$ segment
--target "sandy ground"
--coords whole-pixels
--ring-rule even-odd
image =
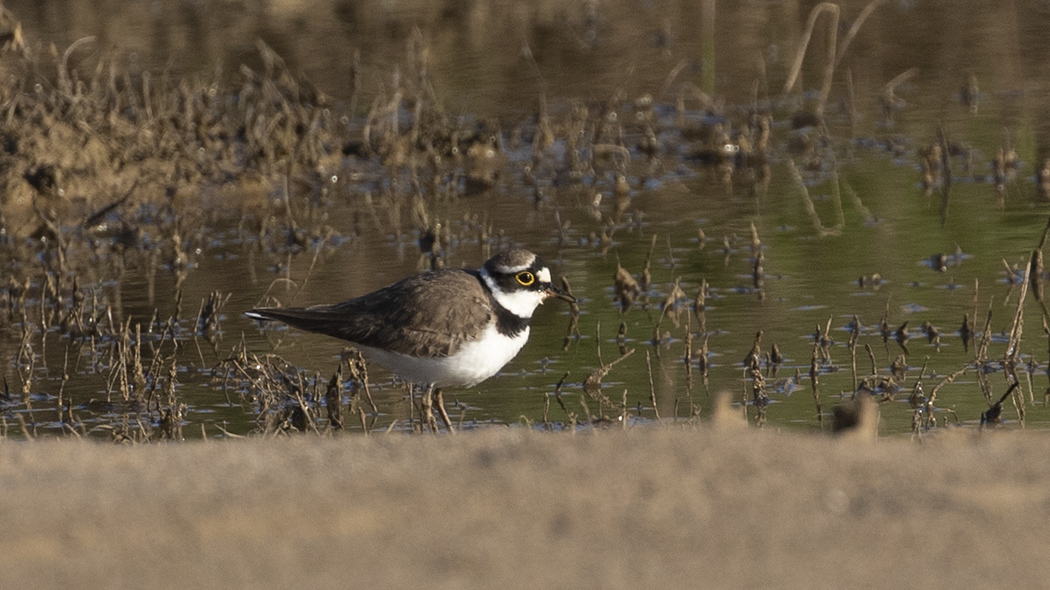
[[[1050,569],[1050,435],[1013,432],[948,432],[920,444],[898,439],[872,442],[753,430],[642,428],[572,436],[503,429],[449,436],[305,437],[122,447],[76,441],[0,442],[0,587],[157,588],[173,587],[334,588],[639,588],[672,587],[735,588],[1045,587]]]

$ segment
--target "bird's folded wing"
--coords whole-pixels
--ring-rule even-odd
[[[367,295],[338,304],[303,308],[266,308],[253,310],[247,314],[251,317],[277,320],[300,329],[336,337],[358,344],[413,356],[431,357],[453,355],[461,342],[468,341],[483,331],[493,315],[487,294],[475,274],[463,271],[441,271],[411,277]]]

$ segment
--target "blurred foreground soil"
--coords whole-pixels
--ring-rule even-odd
[[[1016,432],[950,432],[920,443],[898,439],[870,442],[750,430],[677,430],[652,428],[570,435],[506,429],[447,436],[304,437],[125,447],[65,440],[2,444],[0,456],[0,587],[156,588],[179,587],[653,588],[658,587],[741,588],[1041,587],[1045,584],[1046,550],[1050,543],[1050,437]]]

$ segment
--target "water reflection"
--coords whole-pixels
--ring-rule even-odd
[[[362,294],[435,264],[475,267],[497,249],[522,245],[538,252],[571,281],[580,302],[579,334],[562,350],[568,318],[565,310],[541,309],[527,349],[497,377],[474,389],[447,392],[454,419],[472,425],[578,421],[588,413],[618,421],[705,417],[722,390],[752,422],[824,429],[833,407],[861,390],[879,400],[883,432],[910,432],[916,419],[975,424],[1007,387],[1001,376],[1016,370],[1022,386],[1000,414],[1008,423],[1045,424],[1046,348],[1038,307],[1027,306],[1015,366],[1005,362],[1025,269],[1049,213],[1035,176],[1048,152],[1045,34],[1048,16],[1039,2],[1016,2],[1008,9],[885,2],[864,23],[836,72],[823,122],[813,118],[813,94],[778,95],[812,6],[808,3],[721,3],[716,14],[714,95],[704,92],[698,3],[397,3],[324,3],[237,7],[221,3],[135,3],[103,17],[81,2],[12,3],[35,53],[48,38],[60,48],[85,35],[97,36],[96,48],[73,55],[75,69],[87,80],[110,47],[135,73],[169,67],[174,76],[223,66],[227,79],[237,79],[241,62],[263,73],[267,54],[335,98],[330,111],[348,116],[340,131],[354,135],[333,167],[304,172],[295,204],[270,191],[249,206],[218,204],[230,194],[204,190],[216,213],[186,216],[174,251],[158,237],[139,236],[119,264],[108,260],[80,278],[104,300],[91,315],[134,331],[158,386],[145,417],[166,432],[184,404],[185,434],[251,431],[263,401],[222,364],[241,353],[280,355],[280,374],[303,379],[302,394],[319,396],[342,362],[342,344],[298,333],[261,332],[239,313],[264,301],[307,306]],[[89,425],[127,421],[128,408],[112,400],[118,362],[95,363],[102,342],[71,346],[54,331],[30,350],[42,360],[27,377],[17,317],[5,342],[8,423],[23,420],[44,431],[64,429],[72,412]],[[472,134],[469,153],[418,156],[407,135],[427,99]],[[409,420],[407,394],[378,370],[371,375],[379,428]],[[303,209],[312,227],[271,248],[260,236],[281,233],[284,207]],[[801,89],[812,90],[823,75],[824,36],[815,35],[801,74]],[[195,324],[213,291],[223,299],[214,343]],[[364,128],[399,139],[380,155],[365,151]],[[27,308],[42,307],[47,278],[33,276]],[[846,23],[867,3],[842,3]],[[983,348],[991,362],[964,372]],[[587,378],[624,356],[597,384]],[[399,103],[391,98],[409,88],[419,92]]]
[[[234,76],[240,63],[261,66],[255,40],[260,39],[325,92],[347,101],[356,90],[373,94],[376,82],[389,80],[416,30],[425,37],[435,87],[451,112],[490,115],[533,110],[542,92],[554,96],[604,100],[618,92],[630,97],[649,92],[661,99],[679,94],[683,82],[701,88],[702,12],[710,2],[469,2],[357,2],[335,1],[253,3],[168,1],[112,6],[101,12],[93,2],[69,1],[11,2],[5,4],[24,23],[31,44],[50,41],[63,48],[82,36],[97,36],[101,50],[127,51],[133,65],[182,71],[207,70],[220,64]],[[1025,90],[1029,80],[1046,79],[1047,66],[1043,36],[1050,15],[1041,1],[1033,0],[997,7],[981,1],[956,4],[882,2],[857,34],[841,64],[836,84],[851,78],[856,112],[876,116],[885,83],[914,67],[919,73],[897,92],[912,110],[945,115],[974,75],[978,97],[996,98],[994,109],[1004,125],[1017,125],[1034,106]],[[791,65],[813,3],[787,2],[717,3],[715,37],[717,94],[729,104],[742,104],[775,91]],[[869,2],[840,2],[843,33]],[[803,88],[816,87],[822,66],[818,57],[804,62]],[[824,56],[825,35],[818,30],[810,55]]]

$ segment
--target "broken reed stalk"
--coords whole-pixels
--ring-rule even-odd
[[[1032,264],[1025,268],[1024,276],[1020,285],[1020,290],[1017,305],[1003,362],[1004,372],[1009,382],[1016,385],[1020,382],[1016,370],[1023,329],[1023,308],[1031,276]],[[1017,394],[1011,398],[1018,416],[1019,421],[1023,427],[1026,421],[1026,411],[1023,395]],[[1038,248],[1035,252],[1039,252]]]
[[[1042,277],[1043,267],[1043,257],[1041,249],[1036,249],[1032,251],[1028,272],[1029,286],[1037,302],[1041,307],[1044,316],[1050,316],[1045,303],[1043,293]]]
[[[642,295],[646,297],[646,303],[648,300],[648,291],[650,290],[652,282],[651,279],[651,263],[658,235],[654,233],[651,239],[650,247],[646,257],[642,273],[642,279],[640,282],[640,287]]]
[[[575,300],[570,303],[570,320],[563,343],[562,351],[567,351],[571,341],[575,336],[578,340],[581,336],[579,325],[580,312],[578,303]],[[570,295],[572,295],[571,285],[567,277],[561,276],[561,283],[563,290]]]
[[[830,228],[825,228],[816,210],[815,206],[799,170],[793,159],[789,158],[789,168],[796,187],[802,197],[805,210],[813,225],[817,232],[819,237],[836,236],[840,234],[842,229],[841,224]]]
[[[810,13],[802,36],[802,40],[784,87],[784,94],[791,92],[796,82],[818,18],[822,13],[829,12],[831,20],[828,27],[827,56],[824,71],[824,78],[820,95],[816,109],[816,114],[818,118],[822,119],[825,104],[830,90],[832,78],[836,62],[836,49],[839,20],[839,6],[829,2],[824,2],[814,7]]]
[[[594,426],[595,425],[595,421],[594,417],[590,411],[589,407],[586,400],[586,395],[581,393],[580,398],[580,403],[584,413],[584,416],[586,419],[587,424]],[[592,428],[591,431],[592,434],[596,434],[598,428]]]
[[[23,307],[22,314],[22,330],[18,354],[16,358],[16,366],[22,385],[22,394],[24,403],[28,404],[32,387],[32,381],[36,356],[33,352],[31,343],[32,333],[29,328],[28,317]],[[23,365],[28,365],[23,371]]]
[[[67,342],[65,347],[62,378],[56,400],[57,420],[60,423],[65,423],[63,412],[64,408],[63,394],[67,383],[69,379],[69,346]],[[72,406],[70,402],[70,414]]]
[[[884,0],[874,0],[865,7],[853,22],[851,27],[844,37],[840,47],[836,47],[840,13],[839,5],[828,2],[820,3],[812,9],[809,15],[802,39],[784,87],[784,93],[789,93],[794,88],[818,18],[821,13],[828,12],[832,16],[828,27],[827,54],[824,68],[821,92],[815,112],[818,118],[823,119],[823,113],[830,91],[834,72],[861,27],[875,10]]]
[[[422,430],[424,423],[429,433],[438,434],[438,428],[436,418],[433,412],[434,403],[433,386],[428,386],[421,393],[421,400],[418,406],[419,416]],[[415,389],[414,385],[409,384],[410,389]]]
[[[330,379],[327,385],[325,393],[325,405],[330,428],[334,430],[343,430],[343,423],[341,399],[342,367],[340,365]]]
[[[689,327],[687,321],[687,328],[685,342],[685,352],[684,361],[686,372],[687,393],[691,396],[693,380],[692,370],[693,350],[693,334]],[[677,419],[677,411],[675,416]]]
[[[569,375],[567,371],[559,380],[556,385],[554,395],[557,402],[561,408],[566,414],[567,418],[569,419],[572,431],[575,431],[575,426],[577,421],[575,413],[568,410],[562,397],[562,389],[565,381]]]
[[[970,368],[970,364],[962,367],[940,381],[930,392],[926,405],[930,409],[932,409],[939,391],[942,387],[953,382]]]
[[[583,384],[584,393],[599,403],[599,411],[604,407],[615,408],[615,406],[601,390],[601,381],[611,370],[615,366],[629,357],[634,353],[636,349],[631,349],[607,365],[603,364],[588,375]],[[582,402],[586,405],[585,398]]]
[[[708,285],[705,277],[701,281],[701,285],[698,290],[694,303],[694,312],[698,319],[699,323],[698,334],[707,336],[706,317],[706,301]]]
[[[842,182],[842,187],[849,197],[853,206],[862,216],[866,224],[871,224],[876,222],[878,218],[868,209],[849,183],[844,180]]]
[[[364,396],[370,407],[373,415],[377,415],[379,411],[371,395],[367,370],[367,364],[362,354],[356,348],[350,347],[344,354],[351,377],[359,386],[364,393]],[[362,421],[364,414],[363,409],[359,405],[359,410],[362,415]]]
[[[830,336],[830,330],[833,318],[830,314],[820,339],[820,345],[823,353],[826,360],[831,361],[831,355],[830,348],[834,343]]]
[[[1050,316],[1044,298],[1043,281],[1042,277],[1044,268],[1042,250],[1046,242],[1050,228],[1050,219],[1044,229],[1037,247],[1033,250],[1029,266],[1029,278],[1032,291],[1043,312],[1044,317]]]
[[[708,378],[709,335],[705,334],[699,355],[697,355],[700,372],[706,386]]]
[[[994,298],[990,298],[989,303],[989,307],[985,323],[982,332],[981,340],[980,344],[977,348],[975,359],[975,363],[979,365],[987,363],[988,359],[988,351],[991,341],[991,321],[993,313],[992,307]]]
[[[1048,354],[1050,354],[1050,328],[1047,324],[1046,318],[1044,318],[1043,324],[1043,328],[1044,334],[1048,335]],[[1044,405],[1050,404],[1050,385],[1044,393]],[[1046,370],[1046,374],[1049,380],[1050,378],[1050,362],[1048,362]]]
[[[818,364],[819,342],[815,342],[811,358],[810,369],[810,376],[813,392],[814,399],[819,425],[823,430],[823,418],[818,385],[819,368]]]
[[[836,217],[836,223],[835,227],[842,229],[845,227],[845,219],[840,184],[840,180],[837,162],[833,150],[829,150],[829,157],[831,161],[832,171],[830,180],[832,187],[832,192],[833,196],[832,201],[834,206]]]
[[[973,310],[969,323],[972,329],[976,329],[976,322],[978,307],[979,285],[979,279],[975,278],[974,283]],[[974,357],[976,361],[977,355],[976,334],[971,332],[969,335],[969,339],[974,349]]]
[[[1030,267],[1026,267],[1023,279],[1020,285],[1020,291],[1008,342],[1004,361],[1009,367],[1013,368],[1017,361],[1023,328],[1023,306],[1029,285],[1030,271]]]
[[[852,390],[855,394],[858,389],[858,380],[856,356],[856,346],[860,331],[860,325],[858,316],[854,315],[849,339],[847,345],[850,355],[851,363],[852,385]]]
[[[755,406],[757,411],[756,420],[756,426],[763,427],[766,423],[766,408],[768,404],[768,396],[765,391],[765,380],[760,371],[757,367],[753,367],[749,371],[752,382],[752,402]]]
[[[838,47],[836,58],[834,62],[834,67],[837,68],[852,41],[861,27],[879,5],[886,0],[873,0],[862,10],[854,20],[852,25],[845,35],[839,48]]]
[[[1030,358],[1025,374],[1028,387],[1028,402],[1034,405],[1034,388],[1033,375],[1036,371],[1038,367],[1038,363],[1035,359],[1033,354]]]
[[[1050,233],[1050,219],[1044,229],[1039,242],[1036,249],[1042,250],[1045,244]]]
[[[883,87],[882,94],[892,94],[899,85],[907,81],[919,73],[919,68],[912,67],[899,74],[886,83]]]
[[[742,376],[741,380],[742,384],[742,391],[740,400],[743,422],[748,424],[748,410],[749,406],[748,399],[748,386],[747,381],[749,370],[748,366],[742,369]]]
[[[657,405],[657,402],[653,377],[650,352],[647,349],[646,354],[646,359],[650,391],[650,401],[653,407],[655,417],[658,422],[662,422]]]
[[[909,401],[912,408],[918,408],[922,406],[923,394],[923,380],[929,361],[929,357],[927,356],[924,361],[923,365],[913,387]]]

